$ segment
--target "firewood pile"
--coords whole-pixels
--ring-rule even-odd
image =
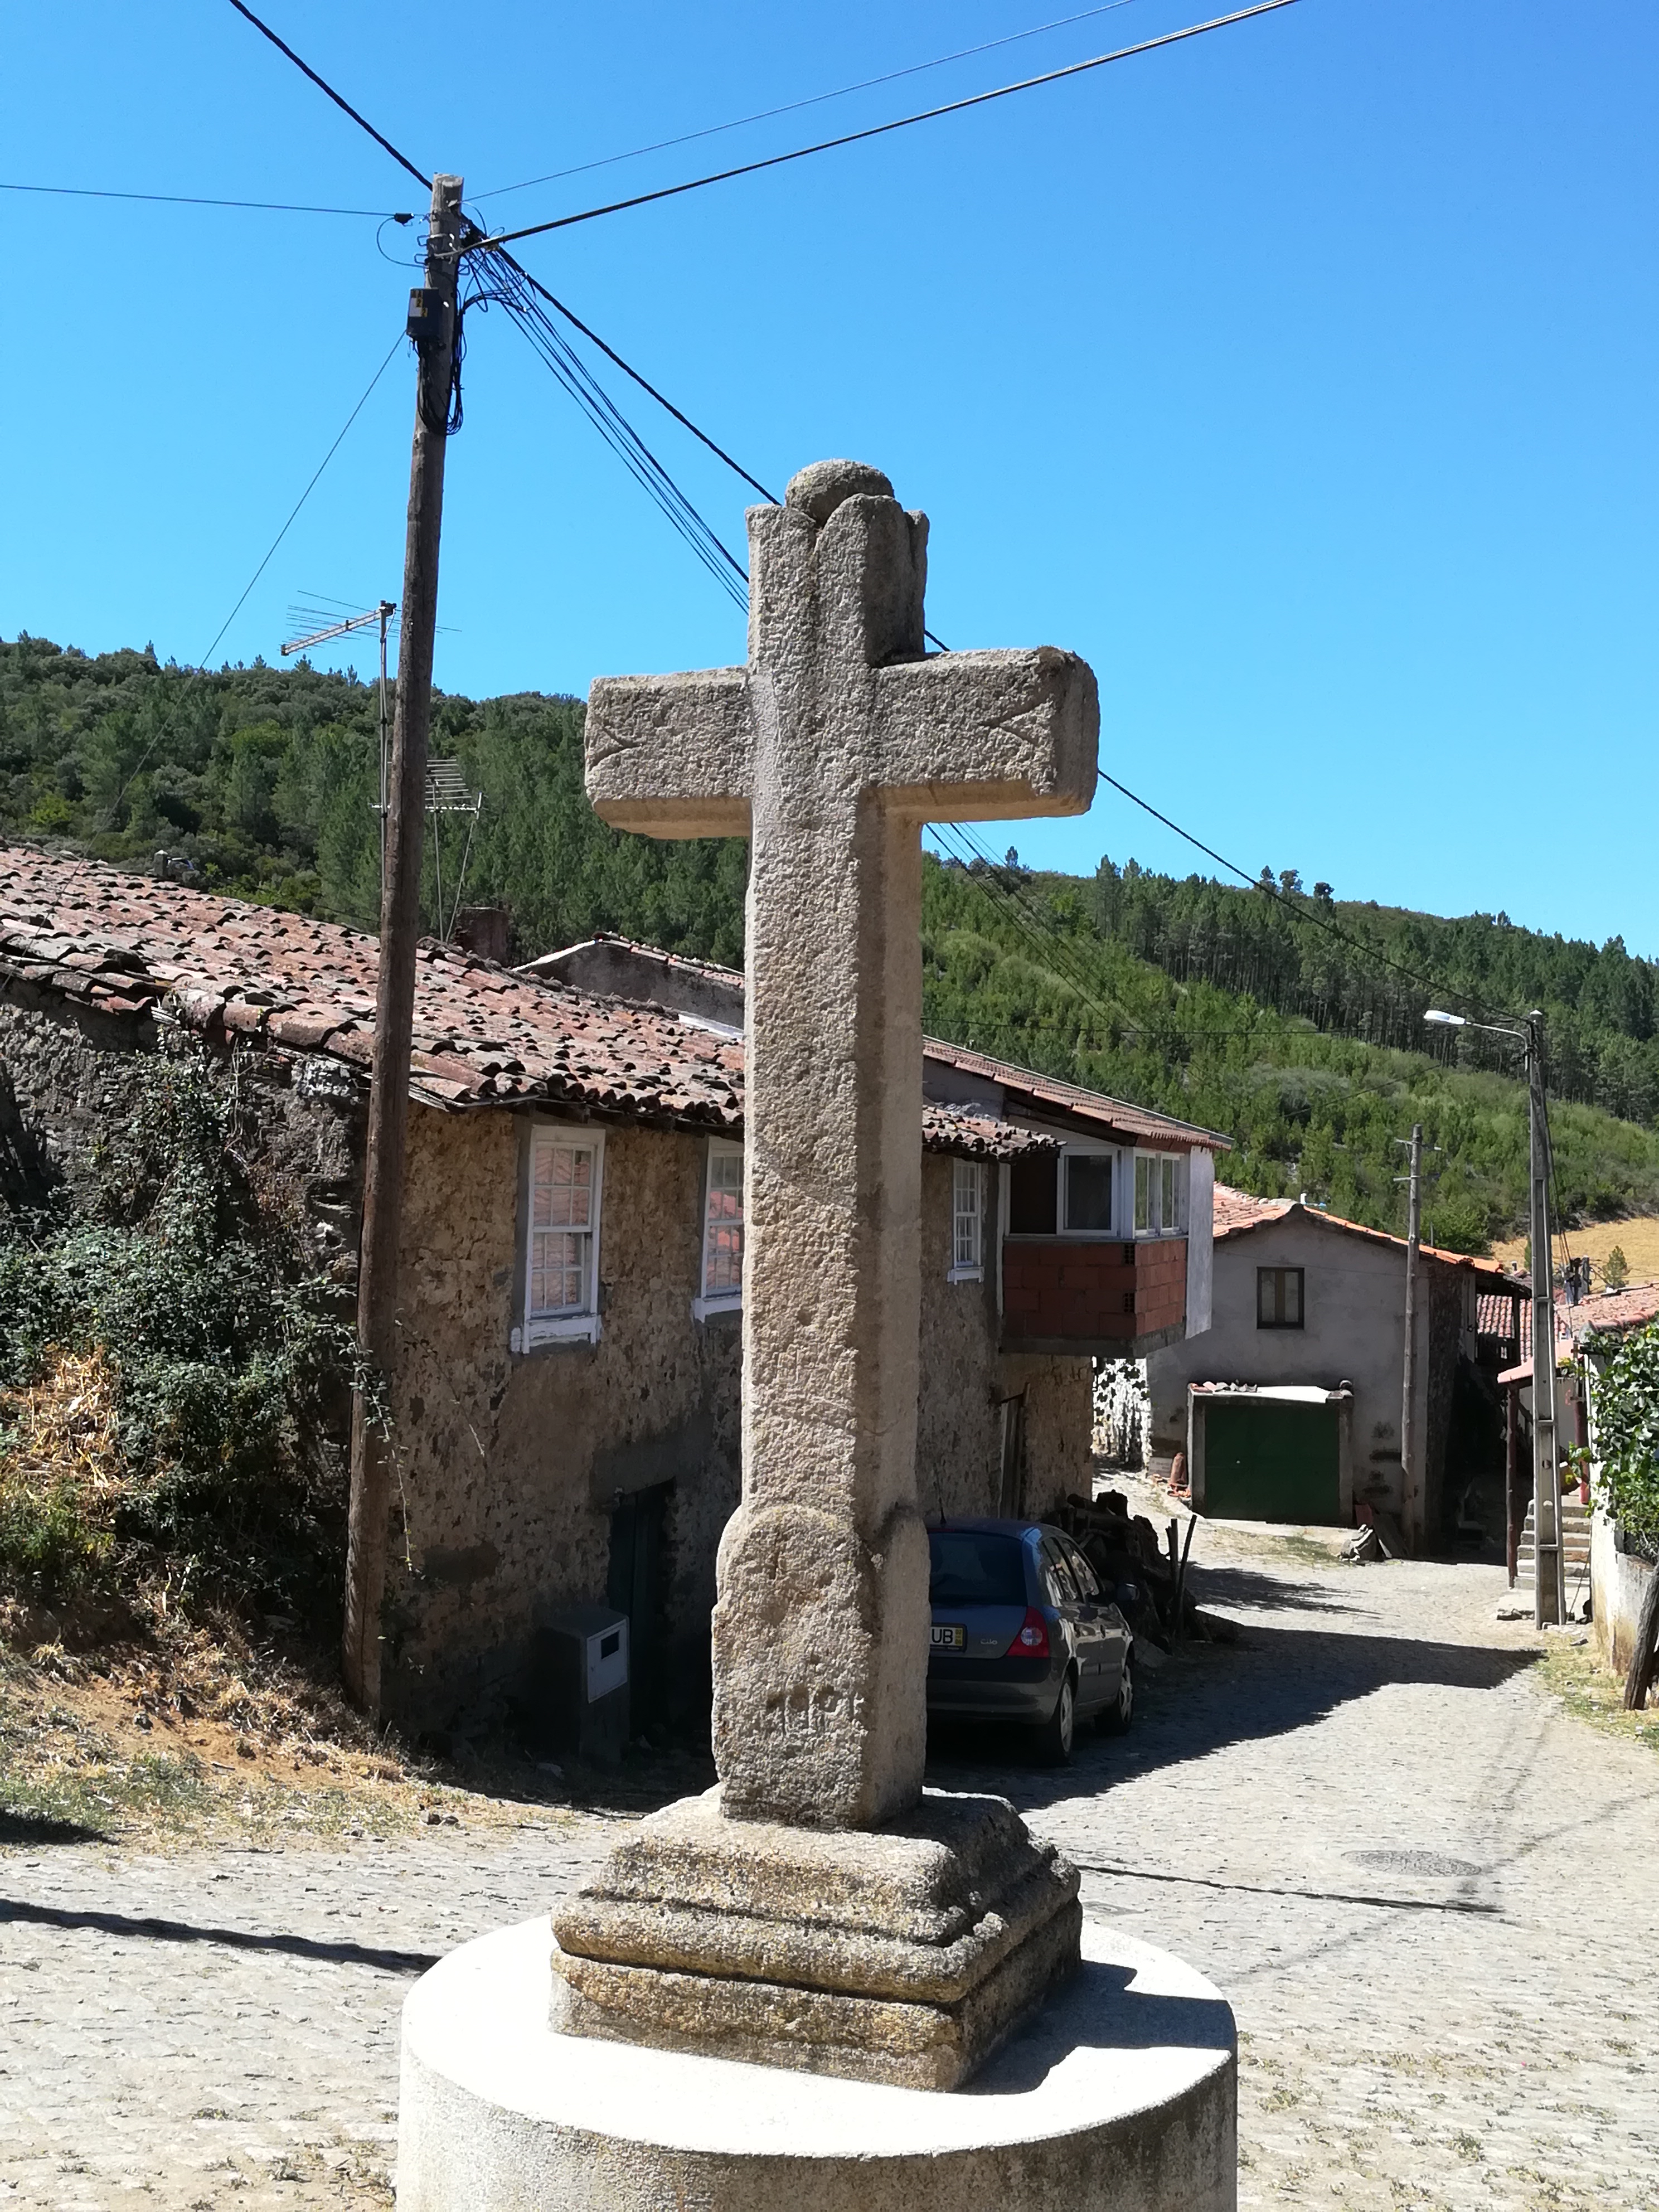
[[[1163,1541],[1150,1518],[1131,1514],[1125,1494],[1109,1490],[1091,1499],[1073,1493],[1049,1517],[1072,1537],[1091,1564],[1107,1596],[1117,1604],[1138,1639],[1169,1652],[1186,1637],[1231,1641],[1231,1624],[1200,1612],[1186,1587],[1187,1565],[1197,1519],[1188,1518],[1184,1546],[1177,1521],[1171,1518]]]

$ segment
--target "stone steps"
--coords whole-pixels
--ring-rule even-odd
[[[1578,1582],[1588,1583],[1590,1551],[1590,1513],[1576,1497],[1563,1496],[1559,1505],[1560,1536],[1564,1577],[1570,1595]],[[1529,1502],[1517,1549],[1516,1591],[1531,1589],[1534,1577],[1534,1508]]]

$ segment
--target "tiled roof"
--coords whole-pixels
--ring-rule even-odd
[[[930,1060],[994,1083],[1024,1105],[1054,1108],[1127,1138],[1183,1149],[1226,1149],[1229,1140],[1212,1133],[939,1039],[925,1037],[924,1055]],[[560,973],[587,955],[624,954],[636,971],[634,981],[650,996],[659,988],[671,1004],[682,978],[733,993],[740,1004],[745,980],[742,970],[666,953],[629,939],[604,933],[527,964],[523,973]]]
[[[1261,1200],[1218,1182],[1214,1193],[1214,1237],[1241,1234],[1296,1213],[1322,1226],[1396,1248],[1403,1255],[1407,1241],[1387,1232],[1349,1220],[1300,1200]],[[1496,1286],[1515,1284],[1524,1290],[1524,1281],[1510,1276],[1499,1262],[1421,1243],[1419,1249],[1424,1257],[1447,1267],[1470,1273]]]
[[[1499,1383],[1531,1382],[1533,1371],[1533,1310],[1529,1284],[1525,1277],[1514,1278],[1517,1288],[1526,1292],[1520,1307],[1520,1328],[1517,1362],[1498,1376]],[[1569,1309],[1563,1291],[1557,1289],[1553,1302],[1553,1328],[1558,1364],[1571,1352],[1574,1332],[1571,1315],[1584,1309]],[[1493,1333],[1507,1334],[1507,1329]]]
[[[1515,1304],[1512,1294],[1498,1291],[1483,1291],[1478,1294],[1476,1303],[1476,1333],[1478,1336],[1509,1340],[1516,1334]],[[1530,1345],[1530,1300],[1523,1297],[1520,1308],[1523,1343]]]
[[[1640,1326],[1659,1317],[1659,1285],[1634,1285],[1618,1291],[1601,1291],[1565,1309],[1567,1324],[1575,1340],[1598,1330],[1621,1330]]]
[[[1058,1154],[1061,1140],[1043,1132],[1030,1130],[970,1107],[923,1099],[924,1149],[947,1152],[988,1161],[1036,1154]]]
[[[743,991],[745,978],[742,969],[672,951],[613,933],[598,931],[591,939],[542,955],[524,963],[520,973],[534,974],[553,969],[556,963],[589,951],[613,948],[635,957],[644,967],[659,969],[665,976],[683,975]]]
[[[328,1055],[368,1073],[378,970],[378,940],[343,927],[139,876],[86,860],[9,845],[0,865],[0,981],[15,995],[67,999],[112,1016],[172,1020],[220,1042],[242,1040]],[[435,1108],[545,1103],[599,1115],[739,1131],[743,1115],[742,1043],[666,1010],[538,981],[429,941],[420,947],[416,983],[410,1094]],[[929,1149],[993,1159],[1054,1149],[1054,1142],[986,1114],[927,1103],[923,1140]]]
[[[1230,1150],[1231,1141],[1223,1135],[988,1056],[930,1036],[923,1040],[926,1057],[993,1082],[1039,1109],[1047,1106],[1107,1129],[1121,1136],[1174,1149]]]
[[[1213,1236],[1216,1239],[1279,1218],[1291,1211],[1295,1200],[1261,1199],[1217,1182],[1213,1190],[1212,1213]]]

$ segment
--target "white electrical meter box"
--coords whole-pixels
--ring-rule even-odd
[[[612,1625],[595,1629],[586,1636],[586,1688],[587,1701],[592,1704],[629,1684],[629,1620],[625,1615],[617,1617]]]
[[[522,1704],[526,1731],[535,1747],[562,1750],[595,1764],[618,1764],[629,1736],[629,1622],[627,1615],[610,1607],[574,1604],[555,1609],[544,1618],[534,1638]]]

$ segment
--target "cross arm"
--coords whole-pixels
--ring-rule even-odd
[[[585,780],[587,794],[600,817],[614,827],[663,838],[748,835],[753,741],[746,669],[740,667],[690,673],[597,679],[591,686],[585,728]]]
[[[889,665],[878,672],[876,690],[881,769],[878,779],[887,804],[923,819],[966,820],[1083,813],[1092,802],[1096,786],[1099,719],[1097,684],[1089,665],[1073,654],[1047,647],[1031,649],[951,653]]]

